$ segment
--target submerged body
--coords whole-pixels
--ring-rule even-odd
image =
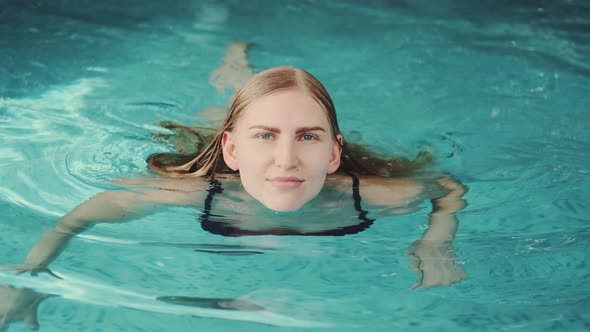
[[[130,179],[117,181],[116,184],[130,187],[132,192],[110,192],[111,197],[107,199],[108,193],[102,193],[105,199],[122,202],[134,202],[145,207],[135,207],[136,212],[142,209],[146,211],[152,210],[147,206],[154,204],[192,206],[204,211],[200,219],[205,230],[210,230],[209,226],[217,222],[234,229],[230,232],[222,235],[242,235],[273,234],[278,235],[353,234],[338,232],[342,229],[354,227],[364,223],[368,227],[377,218],[414,212],[423,207],[425,200],[438,199],[450,192],[432,179],[423,178],[383,179],[371,177],[356,177],[340,174],[335,174],[328,177],[319,194],[313,199],[295,211],[280,212],[267,208],[247,192],[241,184],[239,175],[225,175],[217,176],[214,182],[203,179]],[[92,215],[93,211],[77,211],[79,217]],[[284,191],[295,191],[299,188],[280,188]],[[80,226],[72,225],[74,229]]]

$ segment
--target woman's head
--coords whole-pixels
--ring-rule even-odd
[[[339,168],[342,139],[336,120],[336,116],[332,102],[324,87],[310,74],[302,70],[289,67],[279,67],[262,72],[255,76],[238,92],[220,133],[223,156],[226,166],[235,171],[239,171],[242,185],[248,193],[269,208],[278,211],[295,210],[316,196],[322,188],[327,174],[335,172]]]

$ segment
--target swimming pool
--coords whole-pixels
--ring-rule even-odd
[[[469,187],[467,208],[459,213],[460,227],[453,245],[470,279],[447,287],[408,290],[415,277],[404,254],[409,244],[420,236],[427,222],[428,207],[407,216],[380,219],[362,233],[341,237],[223,237],[202,231],[191,208],[175,208],[131,223],[97,226],[75,238],[51,267],[63,280],[44,275],[33,277],[0,270],[0,283],[56,296],[38,306],[41,331],[122,331],[203,330],[214,331],[307,330],[330,329],[472,331],[476,330],[573,331],[590,330],[589,212],[590,70],[590,6],[583,1],[557,1],[437,1],[360,1],[253,1],[246,5],[238,1],[101,2],[79,1],[6,2],[0,7],[0,139],[0,215],[0,266],[20,263],[44,230],[53,227],[57,218],[96,193],[111,188],[107,180],[144,174],[146,156],[168,148],[150,137],[157,121],[166,120],[199,125],[199,112],[210,105],[223,106],[230,95],[220,94],[208,84],[209,72],[218,66],[229,41],[253,41],[249,59],[257,70],[281,64],[304,67],[325,83],[338,109],[341,127],[366,143],[397,153],[431,147],[438,158],[438,168],[450,172]],[[15,322],[8,331],[27,331],[25,323]],[[0,308],[9,301],[0,296]],[[235,302],[209,299],[240,299]]]

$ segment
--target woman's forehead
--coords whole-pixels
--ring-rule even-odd
[[[307,121],[312,122],[322,122],[329,125],[329,120],[325,110],[310,94],[300,89],[289,89],[280,91],[263,97],[255,101],[244,109],[238,122],[246,122],[270,120],[282,120],[282,122],[291,121],[303,122]]]

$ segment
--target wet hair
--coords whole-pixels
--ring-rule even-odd
[[[149,156],[147,160],[150,169],[171,177],[213,177],[218,173],[238,173],[229,168],[223,160],[222,145],[222,138],[225,131],[231,132],[247,107],[262,98],[283,91],[293,89],[300,89],[310,95],[320,106],[326,112],[334,140],[338,142],[337,136],[342,134],[338,125],[336,112],[331,98],[324,86],[312,75],[305,70],[286,66],[270,68],[255,75],[236,93],[227,115],[218,131],[214,134],[208,133],[203,134],[198,129],[194,129],[184,126],[167,123],[167,128],[184,131],[192,131],[195,142],[195,151],[191,153],[160,153]],[[401,157],[388,157],[378,156],[364,146],[343,141],[340,167],[337,172],[352,173],[388,177],[407,175],[417,170],[432,164],[432,155],[428,152],[420,152],[414,160]]]

